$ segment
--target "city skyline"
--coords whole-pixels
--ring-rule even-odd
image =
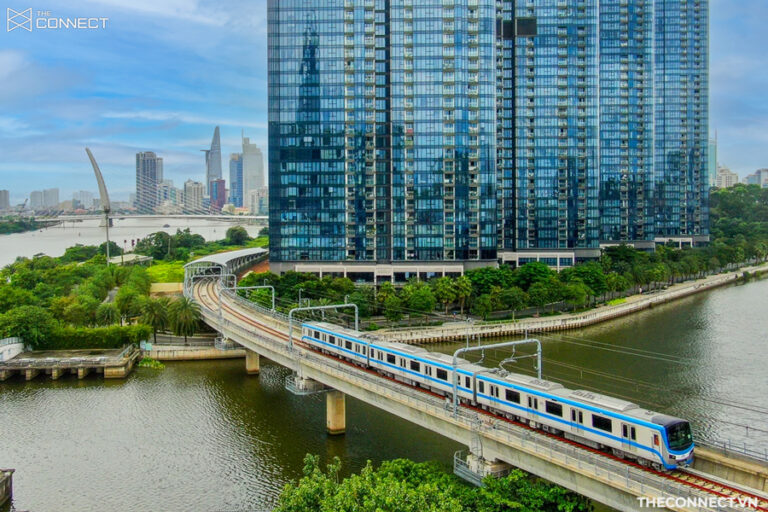
[[[240,150],[241,129],[264,150],[268,150],[266,139],[266,2],[232,2],[220,9],[201,3],[182,0],[161,6],[141,1],[128,8],[107,2],[90,2],[87,8],[71,8],[55,1],[50,10],[73,15],[93,13],[110,17],[110,27],[103,32],[62,34],[2,33],[4,50],[0,50],[1,67],[9,78],[2,86],[4,112],[0,119],[0,148],[6,157],[0,167],[1,187],[11,191],[11,204],[17,204],[29,196],[30,174],[35,182],[61,189],[63,198],[80,189],[95,189],[87,162],[82,157],[82,146],[89,145],[104,163],[105,179],[118,200],[127,199],[135,179],[135,153],[152,150],[165,158],[165,175],[179,184],[190,178],[203,182],[205,169],[198,150],[209,145],[212,127],[221,125],[223,156]],[[768,165],[761,152],[768,130],[765,126],[768,101],[761,93],[768,79],[760,52],[768,41],[758,22],[768,14],[768,6],[758,1],[712,0],[711,5],[711,136],[718,135],[718,161],[744,177]],[[144,70],[149,63],[158,68],[139,86],[124,78]],[[728,37],[738,29],[740,38]],[[199,30],[211,37],[199,38]],[[190,32],[190,24],[200,29]]]

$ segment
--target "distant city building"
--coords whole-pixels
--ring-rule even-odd
[[[268,215],[269,211],[269,192],[267,187],[262,187],[264,188],[249,191],[247,197],[247,207],[252,215]]]
[[[221,144],[220,141],[220,130],[218,126],[216,126],[214,132],[210,148],[211,149],[203,150],[205,154],[206,173],[205,188],[206,194],[210,194],[210,183],[214,180],[222,178]]]
[[[45,189],[43,192],[43,207],[47,209],[58,209],[60,201],[59,198],[59,188],[52,188],[50,189]]]
[[[209,195],[211,208],[215,211],[220,211],[221,209],[227,201],[227,196],[226,183],[224,179],[219,178],[211,181],[209,185]]]
[[[158,185],[163,181],[163,159],[159,157],[153,152],[141,152],[136,154],[136,196],[135,205],[139,213],[153,213],[158,203]]]
[[[715,138],[709,140],[707,165],[708,165],[708,173],[709,186],[713,187],[717,186],[717,139]]]
[[[230,172],[230,193],[229,202],[236,207],[242,207],[244,198],[243,187],[244,183],[243,168],[243,155],[239,153],[232,153],[230,156],[229,166]]]
[[[264,161],[261,149],[255,144],[250,142],[250,138],[244,137],[242,141],[243,169],[243,198],[249,191],[260,189],[267,186],[266,176],[264,166]]]
[[[178,205],[182,203],[182,191],[175,187],[172,180],[163,180],[162,183],[158,184],[158,204]]]
[[[187,180],[184,185],[184,213],[199,214],[204,213],[204,203],[205,187],[202,183],[191,180]]]
[[[758,185],[764,188],[768,188],[768,169],[758,169],[756,172],[745,177],[744,183],[752,185]]]
[[[716,186],[721,189],[731,187],[735,185],[739,182],[739,177],[737,173],[732,172],[729,168],[722,166],[718,166],[718,169],[716,182]]]
[[[30,194],[29,208],[34,210],[43,208],[43,191],[32,191]]]
[[[136,194],[134,193],[129,193],[129,198],[128,202],[132,208],[133,206],[134,208],[136,201]]]
[[[73,209],[92,209],[94,206],[94,193],[87,191],[79,191],[74,193],[72,202],[73,206]]]
[[[10,208],[10,198],[9,191],[7,190],[0,190],[0,210],[9,210]]]

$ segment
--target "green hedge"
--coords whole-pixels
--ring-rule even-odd
[[[128,344],[137,344],[141,341],[149,338],[152,332],[150,326],[140,325],[132,325],[130,326],[116,326],[93,328],[61,327],[57,329],[41,343],[34,347],[38,350],[90,349],[95,348],[101,349],[118,348]]]

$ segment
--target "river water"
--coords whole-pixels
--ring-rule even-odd
[[[49,228],[12,235],[0,235],[0,268],[15,261],[16,257],[31,257],[40,252],[52,256],[60,256],[64,254],[65,249],[76,244],[89,245],[99,245],[105,241],[105,229],[99,226],[101,219],[89,218],[78,221],[67,221]],[[232,221],[202,219],[198,218],[178,219],[144,218],[125,218],[115,217],[110,232],[110,239],[123,249],[131,250],[131,240],[136,240],[159,231],[174,233],[179,229],[189,228],[191,232],[202,235],[208,241],[224,239],[227,228],[238,224]],[[243,224],[252,236],[257,236],[260,227]]]
[[[164,370],[138,369],[125,381],[105,381],[96,376],[82,381],[69,377],[54,382],[42,377],[28,383],[16,378],[0,384],[0,467],[16,467],[14,507],[23,511],[157,511],[217,510],[222,511],[269,510],[285,483],[300,476],[304,454],[316,453],[325,461],[336,455],[342,459],[345,472],[358,471],[366,462],[402,457],[450,464],[453,452],[464,447],[348,397],[347,402],[347,434],[332,438],[325,434],[324,395],[296,397],[282,386],[288,371],[266,362],[259,377],[246,376],[243,360],[224,361],[169,363]],[[715,290],[582,331],[544,337],[544,376],[573,387],[592,388],[627,398],[660,411],[692,419],[698,437],[729,438],[768,448],[768,377],[768,315],[765,311],[768,279]],[[520,372],[533,372],[531,358],[505,366]],[[483,363],[492,367],[509,354],[488,352]],[[450,353],[462,344],[444,344],[434,348]]]

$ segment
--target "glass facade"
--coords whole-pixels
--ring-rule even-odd
[[[656,232],[658,236],[708,235],[708,203],[709,185],[707,176],[708,168],[708,86],[708,0],[655,0],[655,93],[656,97],[655,126],[655,162],[654,177],[656,193]]]
[[[515,187],[516,249],[596,249],[599,244],[598,175],[598,0],[580,0],[565,2],[558,0],[529,0],[516,2],[515,13],[515,152],[516,169]]]
[[[243,156],[239,153],[233,153],[230,157],[229,165],[230,175],[230,192],[229,202],[236,207],[243,207],[244,200],[243,189]]]
[[[653,240],[655,236],[653,208],[653,3],[649,0],[631,0],[627,2],[601,2],[600,23],[600,198],[601,241],[626,241]]]
[[[272,261],[378,262],[495,260],[501,251],[597,251],[601,240],[651,240],[659,233],[703,233],[706,228],[706,190],[701,186],[707,155],[696,156],[694,140],[707,129],[706,109],[696,110],[693,104],[706,107],[706,71],[696,67],[706,55],[706,1],[628,0],[620,3],[588,0],[268,0],[270,249]],[[658,9],[674,2],[678,18],[688,12],[692,19],[671,36],[673,13],[661,24]],[[669,59],[658,54],[677,44]],[[699,58],[680,47],[698,48]],[[673,113],[684,114],[685,121],[673,120]],[[660,142],[659,133],[676,135]],[[658,77],[668,69],[673,71],[666,79]],[[657,94],[661,84],[670,88]]]

